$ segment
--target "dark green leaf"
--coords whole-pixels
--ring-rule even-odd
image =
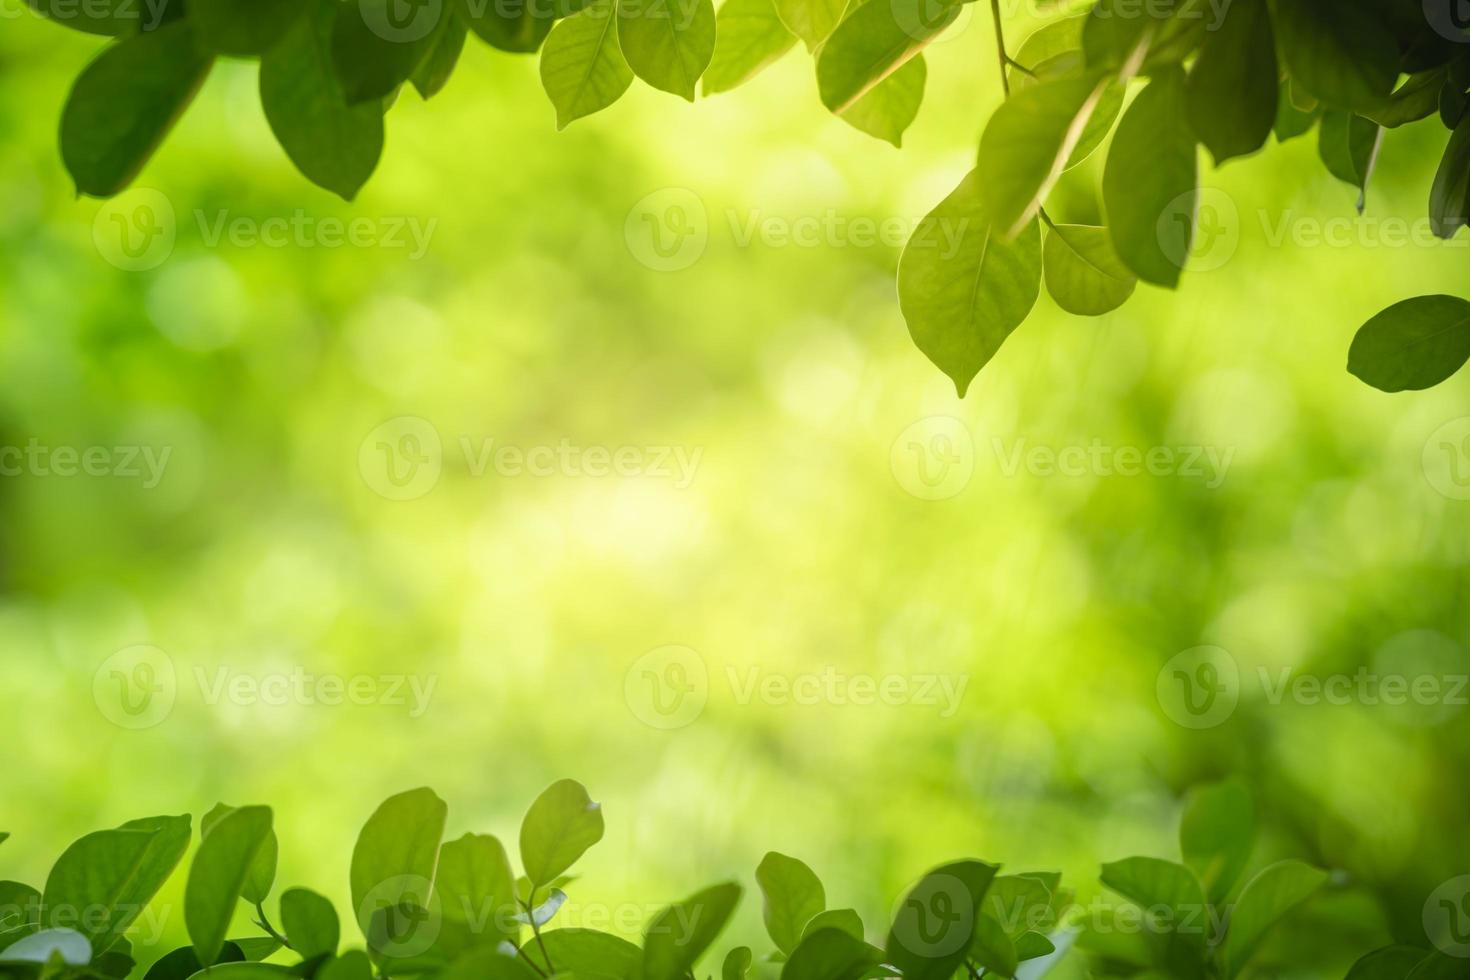
[[[134,0],[92,0],[84,4],[77,0],[26,0],[27,5],[41,15],[73,29],[92,34],[116,36],[150,32],[175,19],[183,7],[180,0],[167,0],[163,3],[144,4]]]
[[[1396,89],[1387,104],[1366,111],[1364,115],[1386,128],[1395,128],[1431,116],[1439,109],[1441,90],[1445,87],[1446,69],[1442,67],[1411,75]]]
[[[1309,93],[1334,108],[1363,112],[1378,108],[1389,99],[1399,74],[1399,56],[1394,36],[1380,20],[1371,3],[1340,3],[1335,0],[1277,0],[1273,6],[1279,46],[1294,84],[1298,83]]]
[[[431,789],[420,788],[390,797],[376,810],[363,827],[352,853],[350,872],[351,895],[358,922],[373,949],[379,926],[374,924],[380,912],[400,903],[409,902],[422,906],[427,903],[447,814],[447,806]]]
[[[511,53],[533,53],[540,49],[554,23],[553,11],[548,0],[455,0],[458,16],[482,39],[495,48]]]
[[[1451,135],[1438,168],[1431,188],[1429,213],[1433,234],[1444,239],[1453,238],[1457,231],[1470,220],[1470,116],[1460,122]]]
[[[839,929],[860,940],[865,939],[863,923],[855,909],[835,909],[821,912],[808,921],[803,930],[802,939],[820,929]]]
[[[1356,209],[1362,214],[1366,201],[1366,190],[1376,164],[1383,131],[1378,124],[1366,118],[1337,110],[1328,110],[1323,116],[1319,133],[1319,154],[1329,172],[1339,179],[1360,189]]]
[[[253,904],[262,904],[273,887],[278,857],[278,842],[273,828],[257,852],[240,893],[245,900]],[[217,805],[201,819],[201,836],[207,835],[218,820],[232,812],[235,808],[222,803]]]
[[[1147,857],[1135,857],[1103,865],[1101,879],[1105,886],[1138,905],[1149,922],[1148,934],[1163,940],[1160,945],[1171,950],[1175,943],[1188,949],[1191,955],[1202,959],[1209,939],[1207,928],[1210,920],[1202,888],[1189,869],[1173,862]]]
[[[1006,240],[1012,238],[1032,222],[1077,147],[1091,115],[1111,83],[1109,78],[1082,77],[1043,81],[1016,91],[992,116],[980,141],[979,172],[989,214],[998,235]]]
[[[737,906],[741,895],[740,885],[725,883],[708,888],[683,901],[667,908],[655,916],[645,933],[643,951],[642,980],[682,980],[721,932]]]
[[[1344,980],[1404,980],[1428,955],[1428,951],[1413,947],[1397,945],[1382,948],[1361,957],[1350,970]]]
[[[541,56],[540,73],[543,86],[556,109],[559,130],[577,119],[596,112],[614,103],[630,86],[634,77],[619,45],[613,0],[595,0],[582,11],[558,23],[552,30]]]
[[[467,39],[468,29],[461,17],[450,15],[442,18],[438,33],[428,54],[411,76],[413,85],[423,99],[428,100],[441,91],[447,84],[457,66]]]
[[[1385,392],[1426,389],[1440,383],[1458,370],[1470,356],[1470,302],[1453,296],[1431,295],[1404,300],[1380,312],[1361,327],[1350,346],[1348,371],[1368,384]]]
[[[944,865],[926,874],[904,898],[896,914],[888,937],[885,962],[898,968],[905,980],[948,980],[962,963],[974,939],[985,895],[996,874],[997,867],[978,861],[968,860]]]
[[[446,920],[465,924],[474,935],[492,942],[514,937],[517,931],[511,921],[516,912],[515,881],[505,849],[498,839],[489,835],[468,834],[446,844],[441,848],[435,885],[441,911]]]
[[[21,882],[0,879],[0,934],[23,924],[38,924],[40,920],[41,904],[41,893],[34,888]]]
[[[943,3],[936,5],[926,0],[878,0],[859,5],[849,12],[822,46],[817,56],[818,87],[824,105],[839,116],[890,75],[920,53],[925,46],[955,21],[959,10],[958,5]]]
[[[508,955],[493,947],[482,947],[464,954],[438,975],[436,980],[538,980],[541,976],[528,964],[528,960],[523,957]]]
[[[1064,224],[1048,227],[1043,248],[1043,264],[1048,292],[1062,309],[1077,315],[1098,316],[1110,312],[1123,304],[1133,293],[1138,280],[1117,256],[1107,229],[1099,226],[1071,225]]]
[[[1011,937],[999,921],[987,914],[976,923],[975,933],[970,945],[969,957],[989,973],[1007,977],[1014,977],[1019,963],[1019,956]]]
[[[812,918],[825,910],[825,891],[820,881],[807,865],[797,859],[775,852],[768,852],[756,869],[756,879],[764,898],[763,915],[768,934],[781,951],[790,954],[801,940],[804,928]]]
[[[1246,884],[1239,897],[1230,918],[1225,948],[1226,977],[1236,975],[1249,959],[1267,930],[1281,918],[1316,892],[1327,880],[1326,873],[1295,860],[1285,860],[1267,867]]]
[[[574,864],[588,848],[603,838],[604,824],[600,804],[591,800],[585,788],[575,780],[562,780],[553,784],[534,801],[523,820],[520,832],[520,849],[522,865],[528,878],[537,887],[548,884]]]
[[[716,41],[716,20],[712,0],[617,0],[618,25],[617,32],[623,54],[635,75],[652,86],[690,101],[694,100],[698,81],[713,57]]]
[[[186,980],[203,969],[192,945],[175,949],[158,959],[146,973],[144,980]],[[216,961],[216,965],[231,962],[243,962],[247,957],[235,941],[226,941]]]
[[[727,91],[744,83],[778,59],[797,43],[797,38],[781,21],[772,0],[725,0],[719,8],[716,17],[716,44],[712,59],[703,76],[702,86],[705,95]]]
[[[360,950],[350,950],[340,955],[327,960],[316,973],[314,980],[373,980],[374,974],[372,963],[368,956]]]
[[[882,958],[881,952],[863,941],[840,929],[819,929],[800,941],[781,970],[781,980],[858,980],[879,964]]]
[[[1218,29],[1207,32],[1186,84],[1189,113],[1194,132],[1219,165],[1229,159],[1253,153],[1267,142],[1276,119],[1279,96],[1275,43],[1266,0],[1232,0]]]
[[[1042,269],[1040,231],[1035,223],[1010,243],[995,237],[983,202],[978,171],[972,171],[945,200],[920,222],[906,247],[899,263],[898,286],[901,309],[917,347],[954,381],[961,398],[980,369],[993,357],[1009,334],[1026,318],[1039,295]]]
[[[335,954],[340,940],[340,923],[335,909],[326,898],[307,889],[297,887],[285,891],[280,897],[280,911],[283,927],[293,949],[305,960],[326,954]]]
[[[1091,68],[1106,70],[1121,68],[1143,54],[1145,67],[1180,63],[1193,50],[1219,15],[1209,0],[1158,0],[1142,4],[1135,0],[1097,0],[1090,10],[1082,27],[1082,41],[1086,63]]]
[[[1180,844],[1184,863],[1195,873],[1210,902],[1218,904],[1223,903],[1246,866],[1253,848],[1255,829],[1255,814],[1249,791],[1237,781],[1228,781],[1198,788],[1190,796],[1181,819]]]
[[[149,33],[130,36],[110,44],[79,76],[68,98],[61,121],[61,152],[80,193],[104,198],[121,192],[136,178],[190,102],[207,74],[213,59],[199,51],[192,28],[185,22],[177,22]]]
[[[1174,288],[1189,257],[1193,237],[1197,194],[1197,158],[1195,141],[1188,124],[1183,72],[1174,68],[1157,75],[1127,109],[1114,137],[1103,175],[1103,199],[1114,246],[1119,258],[1143,281]]]
[[[541,969],[548,970],[547,959],[554,965],[556,973],[578,976],[598,976],[629,980],[636,978],[642,954],[637,946],[616,936],[583,928],[563,928],[544,932],[539,942],[528,942],[524,949],[524,955]]]
[[[1276,119],[1273,128],[1279,142],[1284,142],[1308,133],[1321,113],[1320,108],[1304,109],[1297,106],[1292,98],[1290,84],[1284,83],[1280,86]]]
[[[203,828],[203,836],[190,868],[185,894],[184,916],[186,926],[200,963],[207,967],[213,964],[221,952],[234,912],[253,862],[272,831],[272,814],[268,807],[249,806],[229,809]]]
[[[348,200],[353,199],[377,165],[383,149],[384,131],[381,111],[375,103],[349,107],[338,86],[330,65],[330,38],[338,4],[332,0],[315,0],[309,16],[302,18],[284,40],[263,57],[260,70],[261,99],[265,115],[278,141],[297,168],[312,182]]]
[[[191,819],[187,816],[147,818],[126,823],[117,829],[94,832],[73,843],[59,858],[48,877],[43,896],[43,921],[46,926],[76,928],[86,936],[95,950],[105,950],[133,922],[174,870],[188,846],[191,836]]]
[[[336,16],[333,22],[330,47],[333,70],[340,84],[340,90],[349,105],[380,101],[392,95],[398,87],[410,79],[434,46],[441,18],[447,15],[438,3],[400,4],[399,0],[354,0],[346,3],[336,3]],[[402,15],[406,9],[410,13],[406,20]]]
[[[721,972],[721,980],[746,980],[753,959],[750,947],[741,946],[730,949],[723,962]]]
[[[237,56],[259,56],[280,40],[307,7],[303,0],[189,0],[188,14],[203,47],[218,54]]]

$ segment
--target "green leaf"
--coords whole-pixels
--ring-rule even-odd
[[[446,844],[441,848],[435,885],[442,913],[446,920],[465,924],[476,937],[482,934],[491,941],[513,938],[518,931],[511,923],[516,910],[515,879],[505,849],[498,839],[489,835],[467,834]]]
[[[1396,945],[1378,949],[1360,958],[1349,971],[1345,980],[1404,980],[1428,955],[1428,950],[1400,945]]]
[[[456,10],[459,16],[477,36],[493,47],[509,53],[533,53],[540,49],[555,22],[546,0],[456,0]]]
[[[945,200],[921,221],[907,244],[899,263],[898,288],[901,309],[914,342],[926,356],[953,380],[962,398],[978,371],[993,357],[1009,334],[1027,317],[1039,294],[1042,270],[1040,231],[1035,223],[1012,242],[1004,242],[994,235],[983,201],[978,170],[971,172]]]
[[[1327,880],[1326,873],[1296,860],[1285,860],[1269,866],[1263,870],[1244,887],[1231,915],[1225,945],[1226,977],[1235,976],[1250,958],[1267,930],[1290,911],[1317,891]]]
[[[995,878],[987,892],[983,907],[985,917],[999,925],[1009,939],[1015,940],[1029,930],[1051,927],[1051,892],[1040,878],[1024,875],[1003,875]]]
[[[888,76],[836,116],[861,131],[899,147],[902,142],[902,135],[915,119],[922,103],[927,79],[927,67],[923,55],[918,55]]]
[[[1011,937],[999,921],[987,914],[982,916],[976,924],[975,933],[970,945],[969,956],[989,973],[1007,977],[1014,977],[1019,963],[1019,956]]]
[[[1396,128],[1431,116],[1440,108],[1441,94],[1446,82],[1447,69],[1440,67],[1411,75],[1394,91],[1387,104],[1364,111],[1364,115],[1387,128]]]
[[[186,816],[148,818],[129,822],[116,829],[88,834],[68,847],[51,870],[43,893],[43,924],[48,927],[71,927],[83,933],[96,950],[106,950],[133,922],[171,874],[189,845],[192,821]]]
[[[591,800],[585,788],[575,780],[561,780],[551,785],[532,804],[522,822],[519,841],[522,865],[532,884],[538,887],[551,883],[556,877],[569,869],[589,848],[604,836],[604,823],[600,804]]]
[[[1081,29],[1083,49],[1087,66],[1095,69],[1115,69],[1125,67],[1141,53],[1145,55],[1143,66],[1178,64],[1195,48],[1207,28],[1219,16],[1210,0],[1158,0],[1142,4],[1135,0],[1098,0],[1089,11]]]
[[[251,962],[263,961],[281,948],[280,942],[272,937],[244,937],[227,941],[226,948],[227,952],[231,944],[237,946],[244,960]]]
[[[980,140],[979,171],[988,210],[998,235],[1010,240],[1035,219],[1044,201],[1079,144],[1088,121],[1111,82],[1111,78],[1084,77],[1043,81],[1017,91],[993,114]]]
[[[280,913],[286,936],[290,939],[292,947],[304,960],[327,954],[335,954],[340,940],[340,923],[335,909],[326,898],[308,889],[297,887],[284,891],[280,898]]]
[[[1164,949],[1172,949],[1175,943],[1186,948],[1192,956],[1202,960],[1208,940],[1207,927],[1210,921],[1202,888],[1190,870],[1182,865],[1156,858],[1135,857],[1103,865],[1101,879],[1103,884],[1139,906],[1150,923],[1147,933],[1162,938]]]
[[[1438,168],[1431,188],[1429,213],[1433,234],[1443,239],[1453,238],[1457,231],[1470,220],[1470,116],[1466,116],[1456,127],[1452,133]]]
[[[1387,101],[1399,76],[1398,48],[1392,32],[1380,20],[1371,4],[1339,3],[1334,0],[1278,0],[1272,5],[1279,46],[1294,83],[1332,107],[1365,113]]]
[[[636,977],[642,954],[637,946],[619,937],[585,928],[563,928],[544,932],[539,942],[527,942],[522,953],[540,969],[549,970],[547,959],[554,965],[557,973],[562,974],[609,977],[619,980],[632,980]]]
[[[1273,128],[1278,141],[1283,143],[1309,132],[1321,114],[1320,107],[1304,109],[1295,105],[1289,83],[1283,83],[1279,88],[1279,93],[1277,113]]]
[[[203,969],[192,945],[174,949],[156,961],[147,971],[144,980],[186,980]],[[232,962],[243,962],[246,958],[243,952],[234,941],[226,941],[216,961],[216,965]]]
[[[213,53],[235,56],[259,56],[280,40],[307,7],[303,0],[190,0],[188,10],[189,20],[194,26],[201,44]]]
[[[753,961],[751,947],[739,946],[729,950],[723,962],[721,972],[721,980],[746,980]]]
[[[779,18],[789,31],[803,41],[808,49],[814,52],[831,34],[841,20],[848,5],[846,0],[773,0]]]
[[[797,38],[781,21],[772,0],[724,0],[716,15],[716,42],[712,59],[703,75],[702,86],[705,96],[730,90],[744,83],[776,61],[796,44]]]
[[[424,100],[428,100],[441,91],[447,84],[457,66],[467,39],[468,29],[463,19],[457,16],[450,15],[442,18],[438,33],[428,54],[415,71],[411,79],[414,86]]]
[[[331,61],[342,94],[349,105],[380,101],[391,96],[398,87],[408,81],[428,55],[436,40],[441,18],[446,15],[437,3],[412,5],[410,18],[402,20],[399,0],[354,0],[346,3],[337,3],[330,41]]]
[[[0,963],[22,963],[51,964],[57,961],[70,966],[85,966],[93,961],[93,948],[85,935],[73,929],[65,928],[50,928],[33,933],[6,947],[0,955]]]
[[[1328,110],[1323,116],[1319,133],[1319,154],[1329,172],[1339,179],[1360,189],[1356,209],[1362,214],[1366,201],[1366,190],[1376,164],[1383,132],[1382,127],[1367,118],[1338,110]]]
[[[208,968],[218,958],[251,866],[272,830],[272,812],[267,806],[249,806],[228,809],[203,828],[202,840],[190,868],[185,894],[184,916],[187,929],[200,963]]]
[[[825,910],[825,891],[820,881],[807,865],[797,859],[773,851],[766,854],[756,869],[756,879],[764,898],[763,916],[768,934],[781,951],[790,954],[801,940],[804,928],[811,919]]]
[[[298,973],[284,966],[251,961],[218,964],[196,974],[194,980],[288,980],[299,979]],[[350,980],[369,980],[368,976]],[[341,977],[337,980],[349,980]]]
[[[860,939],[852,936],[842,929],[828,928],[815,931],[804,939],[795,947],[780,973],[781,980],[860,980],[882,961],[881,952]]]
[[[261,59],[260,88],[264,113],[278,141],[297,168],[312,182],[351,201],[375,169],[383,149],[384,133],[382,114],[376,103],[349,107],[331,69],[330,44],[338,4],[332,0],[316,0],[308,16],[301,19],[284,40]]]
[[[1134,292],[1138,280],[1116,255],[1108,230],[1100,226],[1061,224],[1047,228],[1043,249],[1043,264],[1047,289],[1060,308],[1070,313],[1086,316],[1103,315],[1121,306]]]
[[[1463,957],[1449,954],[1440,950],[1435,950],[1428,953],[1407,975],[1406,980],[1466,980],[1470,975],[1470,961]]]
[[[1374,388],[1387,392],[1425,389],[1438,384],[1456,372],[1470,356],[1470,302],[1453,296],[1431,295],[1417,297],[1394,304],[1373,317],[1359,329],[1350,347],[1348,371]]]
[[[257,852],[240,893],[245,900],[253,904],[261,904],[266,900],[274,883],[278,854],[278,842],[273,828]],[[222,818],[232,812],[235,808],[222,803],[217,805],[201,819],[201,837],[208,835],[212,827]]]
[[[1051,23],[1033,32],[1022,46],[1015,60],[1028,69],[1024,72],[1012,66],[1009,70],[1010,87],[1015,91],[1050,80],[1074,79],[1084,74],[1084,57],[1081,47],[1081,32],[1088,15],[1082,14]],[[1122,109],[1125,87],[1120,80],[1106,87],[1089,116],[1077,144],[1065,165],[1067,169],[1077,166],[1093,153],[1106,138]]]
[[[104,198],[119,193],[136,178],[190,102],[207,75],[213,60],[197,48],[194,32],[187,22],[179,21],[152,32],[133,35],[112,43],[81,72],[70,93],[61,120],[61,151],[66,166],[80,193]]]
[[[613,0],[595,0],[582,11],[560,22],[552,29],[541,56],[540,73],[543,86],[556,109],[558,129],[564,128],[573,121],[612,105],[630,86],[634,76],[620,48]]]
[[[349,950],[341,955],[333,957],[325,962],[316,972],[313,980],[373,980],[374,974],[372,963],[368,955],[359,950]]]
[[[1217,166],[1229,159],[1254,153],[1267,142],[1276,119],[1279,95],[1275,42],[1266,0],[1232,0],[1218,29],[1207,33],[1185,84],[1190,118],[1195,134],[1211,153]]]
[[[1103,198],[1114,247],[1120,259],[1143,281],[1175,288],[1189,255],[1193,235],[1197,192],[1197,154],[1193,136],[1188,125],[1183,72],[1172,68],[1157,75],[1129,107],[1118,126],[1103,174]]]
[[[698,80],[712,59],[716,42],[716,20],[712,0],[617,0],[618,25],[617,32],[622,52],[635,75],[654,87],[693,102]]]
[[[1028,931],[1019,937],[1015,943],[1018,961],[1022,962],[1047,956],[1056,951],[1056,946],[1048,937],[1038,932]]]
[[[839,24],[817,54],[818,87],[823,103],[832,112],[841,115],[886,78],[897,71],[955,21],[959,11],[959,5],[945,2],[936,5],[927,0],[876,0],[855,6]]]
[[[39,924],[42,897],[39,891],[24,883],[7,880],[0,880],[0,934],[22,925],[29,924],[34,925]]]
[[[986,893],[996,875],[997,866],[966,859],[942,866],[927,873],[904,898],[896,914],[888,936],[885,963],[898,968],[905,980],[948,980],[962,963],[973,942]]]
[[[824,911],[811,918],[803,928],[802,939],[821,929],[839,929],[860,940],[864,940],[864,927],[860,916],[855,909],[835,909]]]
[[[541,975],[535,972],[526,958],[506,954],[493,947],[482,947],[470,951],[454,961],[448,968],[437,974],[436,980],[540,980]]]
[[[1195,789],[1190,795],[1181,819],[1179,835],[1183,862],[1194,872],[1210,902],[1220,904],[1225,901],[1244,869],[1252,852],[1255,833],[1255,812],[1250,793],[1241,783],[1232,780]]]
[[[682,980],[724,928],[740,900],[741,887],[734,883],[724,883],[704,890],[681,902],[666,908],[653,919],[644,936],[642,968],[642,980]]]
[[[376,939],[375,920],[383,909],[405,901],[422,905],[427,903],[447,814],[447,805],[428,788],[420,788],[392,796],[380,805],[363,827],[353,850],[350,869],[351,895],[358,922],[372,949]]]

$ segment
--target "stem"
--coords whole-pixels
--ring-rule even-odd
[[[547,951],[532,907],[529,903],[523,903],[537,943],[547,964],[547,969],[554,975],[557,971]],[[534,899],[535,895],[533,888],[529,898]]]
[[[506,940],[516,950],[518,957],[522,960],[539,975],[544,978],[548,975],[533,961],[526,957],[520,946],[513,940]]]
[[[991,9],[999,63],[1002,88],[1006,97],[1010,96],[1010,89],[1007,70],[1008,65],[1012,63],[1007,53],[1001,17],[999,0],[991,0]]]
[[[965,961],[965,966],[972,980],[980,980],[981,975],[972,961],[967,958]]]
[[[266,932],[270,937],[278,942],[286,949],[294,949],[286,936],[280,933],[271,925],[262,903],[255,903],[255,907],[258,917],[256,924]]]

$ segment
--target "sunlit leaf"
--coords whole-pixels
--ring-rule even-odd
[[[519,841],[522,866],[533,885],[538,887],[549,883],[572,866],[588,848],[603,838],[604,823],[600,804],[592,801],[585,788],[575,780],[560,780],[549,787],[532,804],[522,822]]]
[[[573,121],[601,110],[615,102],[631,85],[634,75],[623,54],[618,41],[618,20],[614,15],[614,0],[595,0],[582,11],[561,21],[552,30],[541,54],[540,73],[543,86],[556,109],[558,128],[563,128]]]
[[[807,865],[797,859],[773,851],[766,854],[756,869],[756,879],[763,896],[763,916],[768,934],[779,949],[790,954],[801,940],[805,926],[812,918],[825,910],[825,891],[820,881]]]
[[[724,0],[716,15],[716,44],[712,59],[703,76],[702,85],[704,93],[708,95],[730,90],[744,83],[781,57],[797,43],[797,38],[781,21],[772,0]]]
[[[1099,226],[1060,224],[1047,228],[1043,250],[1043,262],[1047,291],[1061,308],[1076,315],[1099,316],[1118,308],[1132,295],[1138,280],[1118,257],[1107,229]]]
[[[1236,902],[1230,919],[1225,946],[1225,959],[1228,977],[1237,974],[1250,958],[1264,935],[1281,918],[1316,892],[1327,880],[1326,873],[1295,860],[1285,860],[1267,867],[1247,883]]]
[[[622,52],[635,75],[655,88],[677,95],[689,101],[694,101],[697,82],[713,58],[716,41],[716,19],[712,0],[617,0],[617,32]]]
[[[1373,317],[1359,329],[1349,350],[1348,371],[1370,385],[1386,392],[1424,389],[1440,383],[1458,370],[1470,356],[1470,302],[1453,296],[1433,295],[1416,297],[1394,304]]]

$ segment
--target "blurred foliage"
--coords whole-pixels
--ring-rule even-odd
[[[0,97],[0,353],[0,446],[168,448],[162,481],[24,474],[0,479],[9,750],[4,782],[7,876],[37,881],[66,841],[149,812],[199,812],[219,798],[275,805],[283,877],[344,899],[348,856],[339,836],[391,791],[431,783],[452,803],[451,838],[473,828],[508,836],[527,799],[553,778],[575,772],[625,815],[579,869],[607,902],[666,900],[749,869],[768,848],[801,855],[870,922],[924,869],[960,853],[1064,871],[1084,901],[1100,863],[1137,853],[1166,857],[1186,786],[1231,773],[1251,783],[1259,803],[1259,861],[1292,854],[1335,872],[1334,915],[1295,936],[1324,976],[1340,977],[1356,952],[1392,939],[1422,944],[1424,900],[1462,867],[1466,711],[1273,701],[1258,674],[1465,673],[1470,506],[1455,496],[1467,382],[1391,399],[1336,371],[1354,325],[1401,296],[1451,282],[1464,263],[1455,245],[1391,247],[1354,216],[1355,192],[1320,171],[1308,140],[1230,166],[1205,193],[1225,237],[1176,295],[1140,294],[1125,310],[1088,322],[1042,304],[963,403],[909,344],[891,285],[898,247],[823,231],[812,248],[742,233],[804,219],[914,223],[967,172],[983,115],[999,98],[987,25],[971,13],[925,55],[937,84],[899,154],[821,111],[808,66],[792,60],[697,108],[645,89],[559,136],[531,62],[472,52],[431,110],[404,95],[381,169],[354,206],[302,185],[258,114],[253,67],[225,63],[141,182],[175,210],[177,242],[159,267],[133,272],[109,263],[112,205],[76,200],[58,162],[54,126],[67,85],[97,46],[10,5],[0,51],[10,83]],[[700,454],[695,478],[476,475],[458,449],[460,436],[515,446],[678,446]],[[434,222],[428,250],[211,244],[196,218],[287,219],[304,216]],[[435,685],[429,705],[272,705],[206,698],[221,666],[230,675],[404,676]],[[1206,446],[1233,455],[1224,479],[1051,473],[1007,464],[1018,448]],[[965,680],[960,707],[739,699],[748,676],[787,678],[830,670],[861,676]],[[1213,729],[1178,726],[1158,700],[1160,668],[1201,644],[1228,650],[1242,677],[1238,708]],[[445,445],[442,477],[418,500],[386,499],[360,453],[376,426],[403,416],[428,420]],[[177,674],[177,701],[162,723],[132,731],[101,711],[108,658],[139,643],[164,651]],[[708,703],[684,728],[653,728],[627,682],[640,657],[670,644],[691,648],[708,675]],[[649,268],[638,203],[675,187],[691,193],[707,218],[708,246],[687,269]],[[1437,148],[1412,130],[1386,147],[1369,194],[1370,214],[1416,220]],[[947,500],[920,499],[906,431],[952,417],[974,471]],[[1055,192],[1058,221],[1096,220],[1098,170],[1073,171]],[[1341,248],[1299,233],[1346,220]],[[729,938],[755,936],[760,914],[747,902]],[[162,944],[183,942],[183,921],[167,921]]]

